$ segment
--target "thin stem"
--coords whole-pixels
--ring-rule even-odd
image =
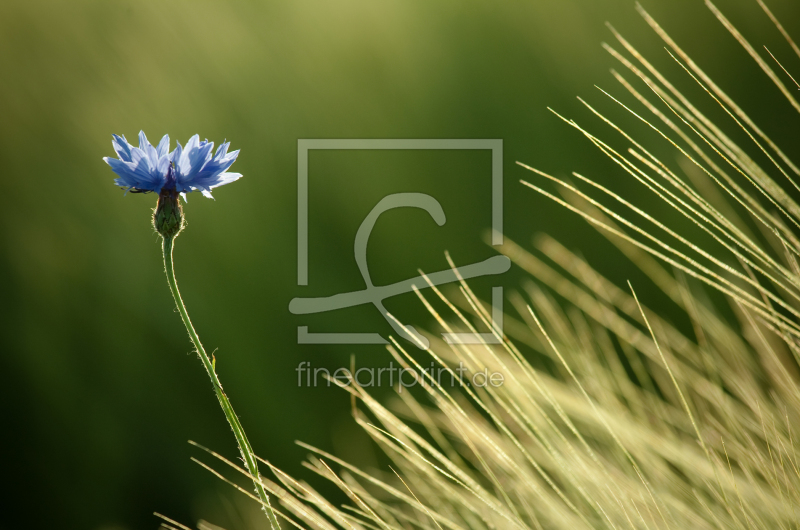
[[[247,469],[253,479],[256,491],[273,530],[279,530],[280,526],[270,504],[269,498],[265,489],[261,482],[257,461],[240,421],[234,411],[229,399],[223,390],[213,364],[202,345],[198,336],[193,326],[180,294],[174,272],[173,259],[174,236],[163,238],[163,256],[165,269],[170,289],[184,324],[195,347],[199,357],[209,376],[213,387],[222,409],[234,434]]]

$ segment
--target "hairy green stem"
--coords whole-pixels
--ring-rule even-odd
[[[240,422],[234,411],[229,399],[223,390],[215,369],[214,365],[204,349],[190,319],[180,294],[174,272],[173,259],[174,236],[163,238],[163,256],[165,269],[170,289],[184,324],[195,347],[199,357],[209,376],[213,387],[222,409],[234,434],[247,469],[253,479],[256,492],[269,519],[273,530],[279,530],[280,526],[270,504],[269,498],[265,489],[261,482],[256,458]]]

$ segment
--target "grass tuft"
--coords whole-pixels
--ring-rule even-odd
[[[488,308],[463,281],[453,297],[434,287],[416,293],[445,332],[491,330],[499,344],[447,344],[431,333],[425,355],[450,374],[462,362],[470,375],[487,369],[505,374],[503,386],[450,388],[423,371],[429,360],[413,356],[395,339],[387,348],[394,359],[424,382],[419,393],[399,392],[389,405],[378,401],[359,385],[340,386],[355,399],[354,419],[392,462],[389,470],[363,470],[310,445],[306,468],[339,487],[351,503],[336,507],[305,482],[292,478],[264,460],[275,480],[262,479],[265,489],[278,500],[275,512],[290,527],[320,529],[640,529],[791,529],[800,526],[800,463],[797,456],[800,419],[800,205],[796,202],[798,166],[690,57],[640,5],[636,8],[662,41],[687,82],[701,88],[702,101],[692,102],[629,42],[611,27],[618,48],[603,44],[621,69],[612,71],[622,93],[600,90],[626,116],[656,134],[646,141],[581,99],[596,124],[588,127],[556,114],[617,166],[629,189],[644,190],[677,214],[663,220],[590,176],[559,177],[521,163],[532,174],[521,184],[582,217],[617,247],[686,315],[688,333],[638,297],[632,285],[616,286],[590,263],[547,235],[536,236],[533,250],[508,240],[500,250],[531,277],[509,298],[518,314],[504,316],[506,336],[492,326]],[[711,1],[708,8],[780,91],[791,110],[800,112],[800,105],[781,77],[793,80],[785,67],[777,73]],[[799,58],[799,48],[762,1],[757,1]],[[221,465],[250,477],[244,468],[203,447]],[[721,108],[727,121],[714,123],[700,108]],[[523,355],[517,345],[532,349],[537,355]],[[669,160],[655,156],[658,151],[675,155]],[[224,480],[231,481],[207,464],[201,464]],[[604,137],[626,144],[615,149]]]

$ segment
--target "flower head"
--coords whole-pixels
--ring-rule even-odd
[[[229,142],[225,142],[212,154],[214,143],[206,140],[200,141],[198,135],[194,135],[183,148],[179,142],[173,151],[169,152],[170,141],[168,135],[164,136],[156,147],[152,146],[147,139],[145,134],[142,130],[139,134],[139,148],[135,147],[126,141],[124,136],[113,135],[112,144],[119,158],[103,157],[118,177],[115,181],[116,185],[133,192],[154,192],[160,194],[163,189],[183,194],[185,200],[187,192],[200,191],[204,196],[212,198],[210,191],[214,188],[237,180],[242,174],[226,172],[238,156],[239,150],[228,153]]]

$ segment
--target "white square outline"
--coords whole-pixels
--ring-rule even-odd
[[[298,139],[298,178],[297,213],[298,217],[297,258],[297,286],[308,286],[308,151],[313,150],[490,150],[492,154],[492,246],[501,246],[503,242],[503,139]],[[337,343],[342,344],[385,344],[388,342],[378,334],[364,333],[310,333],[307,326],[298,326],[298,343],[303,344]],[[443,333],[447,342],[465,344],[485,342],[498,343],[493,333]],[[494,287],[492,295],[492,314],[493,326],[502,335],[502,287]]]

